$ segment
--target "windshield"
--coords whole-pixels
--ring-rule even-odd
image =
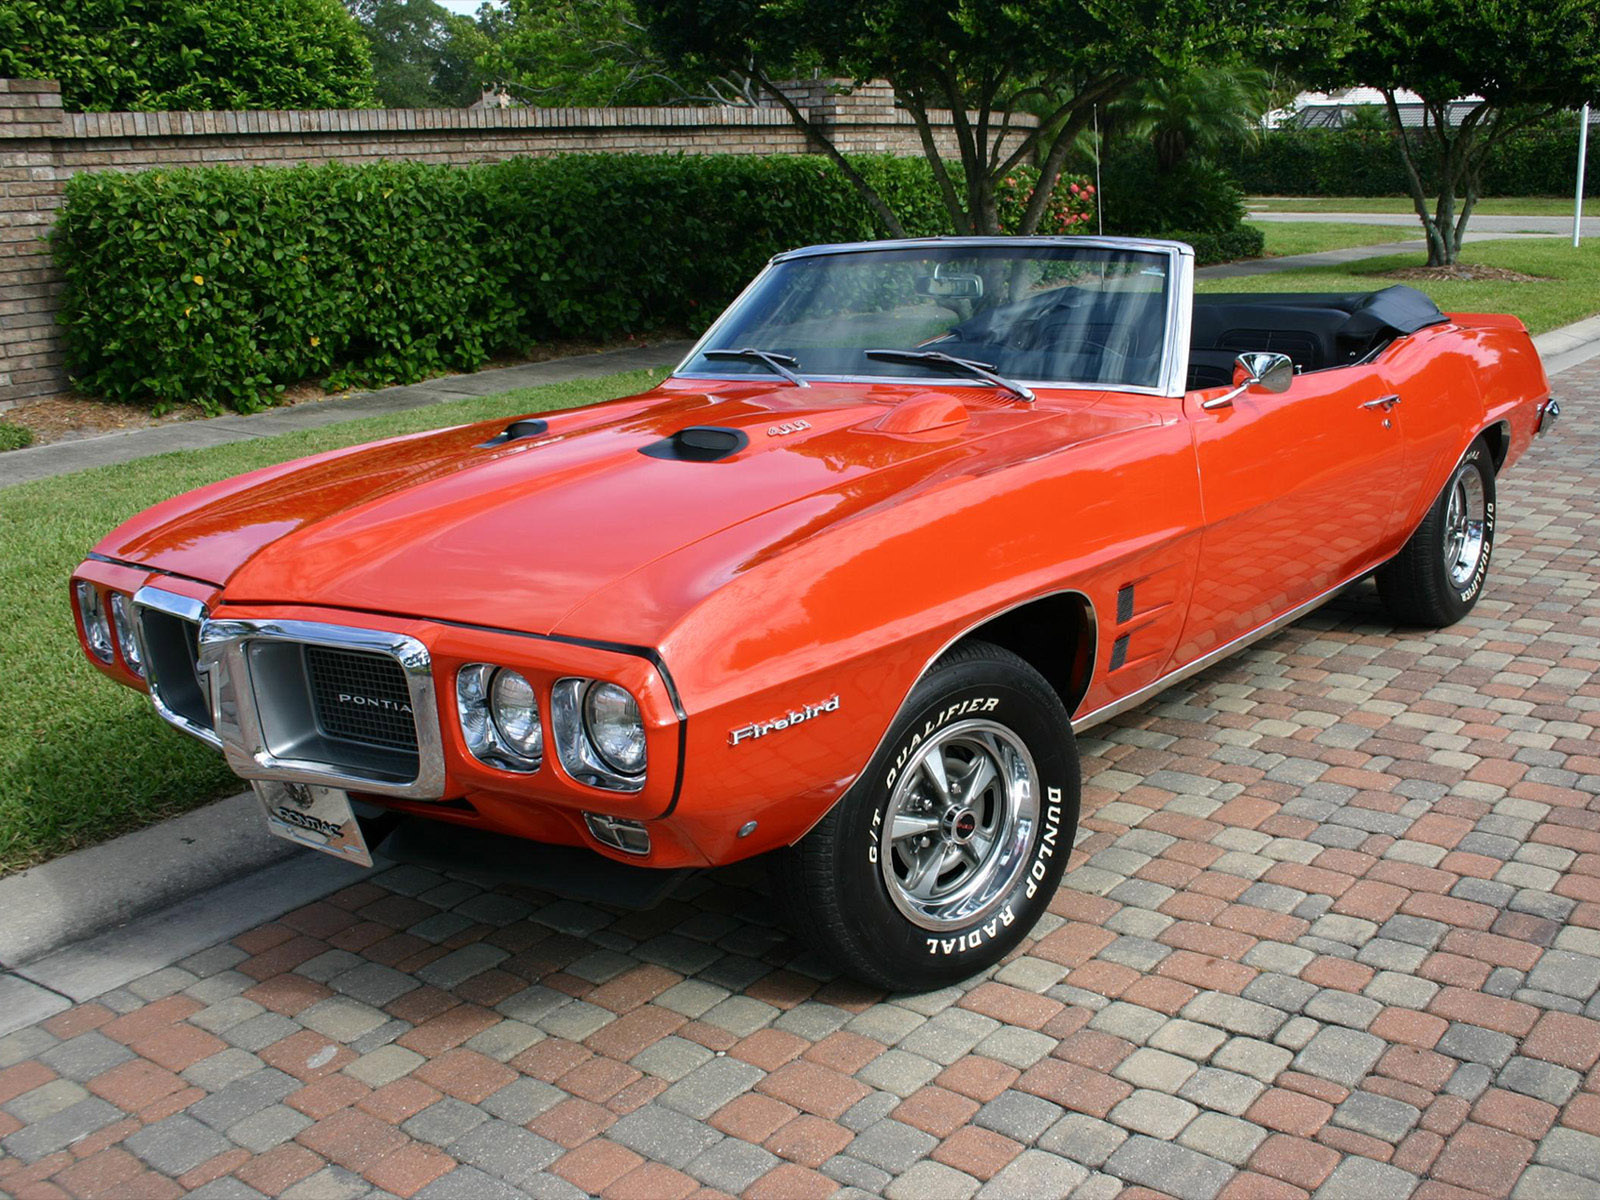
[[[794,360],[793,370],[807,378],[836,377],[953,379],[948,365],[869,357],[872,350],[927,351],[979,363],[1007,379],[1044,383],[1153,388],[1159,385],[1168,311],[1169,259],[1163,252],[1058,245],[933,245],[800,256],[777,263],[735,307],[685,367],[685,374],[726,378],[772,376],[771,367],[752,357],[707,357],[706,351],[757,351]]]

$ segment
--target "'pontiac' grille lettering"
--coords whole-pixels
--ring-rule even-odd
[[[371,707],[393,712],[408,714],[412,714],[413,710],[409,704],[402,702],[379,698],[370,697],[340,692],[337,697],[339,703],[359,707]]]

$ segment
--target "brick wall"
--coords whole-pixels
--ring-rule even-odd
[[[814,150],[779,106],[680,108],[369,110],[118,113],[64,113],[56,83],[0,79],[0,410],[64,391],[69,387],[54,321],[60,285],[45,242],[67,179],[76,172],[217,164],[278,165],[335,160],[356,163],[388,158],[455,164],[570,151],[669,153],[810,153]],[[842,96],[825,81],[807,81],[787,91],[845,152],[920,155],[922,147],[910,118],[894,106],[892,88],[873,82]],[[933,114],[942,147],[953,153],[949,113]]]

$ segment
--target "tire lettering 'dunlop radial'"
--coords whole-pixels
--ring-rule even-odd
[[[1037,773],[1031,753],[1013,731],[993,721],[972,720],[955,723],[924,742],[898,777],[886,809],[880,861],[889,897],[904,916],[923,929],[946,930],[984,919],[1002,903],[1023,875],[1039,812]]]
[[[1448,497],[1444,525],[1444,548],[1445,563],[1452,585],[1459,590],[1465,588],[1473,578],[1484,550],[1486,521],[1486,496],[1481,476],[1473,462],[1465,462],[1458,468],[1448,488]]]

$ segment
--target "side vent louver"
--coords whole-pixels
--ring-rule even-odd
[[[548,422],[541,419],[520,419],[509,424],[503,432],[480,444],[480,448],[498,446],[518,439],[542,435],[548,430]]]
[[[1131,635],[1123,634],[1114,640],[1108,669],[1115,670],[1121,667],[1126,660]]]
[[[738,429],[710,426],[691,426],[660,440],[640,448],[640,453],[654,458],[692,462],[713,462],[728,458],[746,447],[748,443],[747,435]]]
[[[1133,618],[1134,612],[1134,587],[1131,583],[1122,587],[1117,594],[1116,611],[1116,620],[1118,624],[1124,624]]]

